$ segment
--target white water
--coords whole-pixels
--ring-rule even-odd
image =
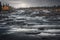
[[[51,32],[54,33],[54,32],[60,32],[60,30],[56,30],[55,28],[54,30],[47,30],[46,28],[53,27],[53,28],[58,26],[59,27],[60,26],[60,21],[50,21],[50,20],[56,20],[56,17],[57,17],[57,20],[59,20],[60,18],[59,18],[60,16],[57,16],[55,17],[55,16],[52,16],[52,17],[46,17],[46,16],[33,16],[33,15],[38,14],[40,15],[40,13],[44,14],[43,13],[52,13],[51,12],[46,10],[46,11],[44,10],[41,12],[41,11],[34,11],[32,10],[32,11],[28,10],[27,11],[26,10],[18,10],[17,12],[14,12],[10,14],[10,16],[8,16],[9,18],[8,19],[6,18],[1,21],[4,21],[4,22],[0,23],[1,25],[0,25],[0,28],[5,28],[5,29],[8,28],[9,30],[7,30],[7,34],[15,33],[15,32],[21,32],[21,31],[26,33],[26,32],[31,32],[34,33],[36,30],[38,33],[40,30],[38,30],[38,28],[45,28],[45,30],[43,30],[43,32],[47,32],[47,33],[45,33],[45,34],[47,34],[47,35],[53,35],[48,33],[48,32]],[[5,19],[10,21],[5,21]],[[38,35],[42,35],[42,33]],[[6,34],[6,33],[3,33],[3,34]],[[31,17],[32,16],[32,17]],[[2,27],[3,26],[3,27]],[[42,32],[42,31],[41,31]],[[43,34],[44,34],[44,33]]]

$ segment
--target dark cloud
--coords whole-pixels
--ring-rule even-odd
[[[1,1],[7,3],[8,3],[12,6],[14,6],[18,4],[23,3],[27,4],[31,6],[51,6],[56,5],[60,5],[60,0],[0,0]]]

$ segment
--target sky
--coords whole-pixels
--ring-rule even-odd
[[[60,5],[60,0],[0,0],[1,2],[5,4],[6,3],[13,7],[17,8],[24,7],[34,7],[41,6],[39,7],[44,6],[51,6],[56,5]]]

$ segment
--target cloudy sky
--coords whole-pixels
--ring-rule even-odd
[[[25,7],[31,7],[34,6],[32,7],[41,6],[51,6],[56,5],[60,5],[60,0],[0,0],[2,3],[7,3],[11,6],[16,7],[14,8]]]

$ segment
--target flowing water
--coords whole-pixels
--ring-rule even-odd
[[[38,11],[38,10],[17,10],[16,12],[8,13],[8,14],[2,14],[2,16],[5,16],[0,19],[0,34],[2,34],[2,35],[6,35],[6,34],[14,34],[14,35],[19,36],[20,35],[21,36],[25,35],[25,36],[34,36],[35,37],[35,36],[38,36],[39,37],[39,36],[55,36],[55,35],[60,35],[60,34],[56,34],[56,33],[60,33],[59,27],[60,28],[60,16],[59,15],[55,15],[55,16],[38,16],[42,14],[54,14],[56,12],[48,11],[48,10],[43,10],[41,11],[41,10]],[[34,34],[35,33],[41,32],[39,34]],[[25,33],[31,33],[31,34],[25,34]],[[17,34],[19,32],[19,35]],[[41,28],[43,28],[42,30]],[[56,29],[56,28],[58,28]],[[49,33],[49,32],[51,32]],[[1,16],[1,15],[0,15]],[[41,30],[40,30],[41,29]]]

